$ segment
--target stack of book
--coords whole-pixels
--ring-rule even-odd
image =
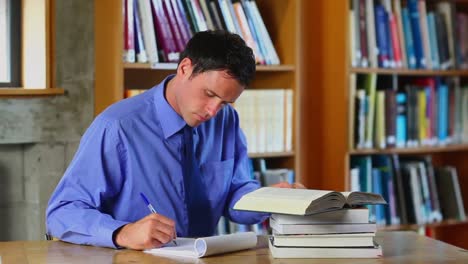
[[[367,208],[358,207],[367,204],[386,204],[385,200],[378,194],[359,192],[339,192],[318,190],[296,189],[276,188],[264,187],[243,196],[235,205],[233,209],[263,212],[271,212],[270,225],[273,231],[269,241],[269,248],[274,258],[377,258],[382,256],[382,248],[375,243],[376,224],[369,222],[369,212]]]
[[[376,258],[382,255],[381,247],[376,244],[374,240],[376,229],[376,223],[369,223],[369,213],[367,208],[360,209],[344,209],[316,214],[303,216],[280,214],[272,214],[270,221],[270,225],[273,231],[269,244],[273,257],[280,258]]]

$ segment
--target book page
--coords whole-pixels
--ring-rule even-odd
[[[332,191],[322,190],[300,189],[280,188],[268,187],[264,187],[245,195],[250,196],[262,198],[280,199],[297,200],[307,200],[310,204],[310,202],[319,198],[331,192]]]
[[[379,204],[387,204],[387,203],[383,198],[381,195],[375,193],[361,192],[342,192],[347,201],[347,204],[352,205],[358,205]]]
[[[345,200],[341,193],[324,190],[298,189],[283,188],[263,187],[246,194],[235,204],[233,209],[238,210],[289,214],[300,215],[310,214],[316,212],[325,211],[337,208],[341,208],[344,204]]]
[[[170,243],[160,248],[156,248],[143,251],[146,253],[163,256],[174,257],[199,258],[218,254],[225,253],[247,249],[255,247],[257,243],[257,235],[253,232],[246,232],[242,233],[238,233],[226,235],[198,238],[176,238],[177,245]]]

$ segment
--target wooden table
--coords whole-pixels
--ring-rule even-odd
[[[278,263],[286,264],[293,263],[437,263],[455,262],[460,263],[468,263],[468,251],[436,240],[419,235],[413,232],[389,232],[378,232],[376,240],[383,246],[384,258],[380,259],[273,259],[268,249],[266,237],[260,237],[258,245],[255,249],[200,259],[170,259],[155,256],[138,251],[128,250],[115,250],[111,249],[77,245],[56,241],[22,241],[0,242],[0,264],[19,263],[84,263],[88,264],[95,263],[156,263],[164,264],[173,263],[218,263],[227,264],[232,263],[251,264],[255,263],[259,264]]]

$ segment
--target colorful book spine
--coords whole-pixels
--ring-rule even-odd
[[[135,43],[136,61],[140,63],[146,63],[148,60],[146,49],[143,39],[143,33],[141,23],[141,19],[140,12],[138,6],[138,0],[134,0],[134,25],[135,39]]]
[[[407,97],[405,93],[397,93],[396,96],[397,111],[396,122],[396,146],[401,148],[406,146],[407,136],[407,114],[406,107]]]
[[[179,53],[177,49],[175,41],[166,16],[164,10],[162,0],[152,0],[152,4],[153,16],[156,32],[157,42],[161,44],[162,50],[162,56],[166,62],[177,62],[179,58]]]
[[[149,62],[152,64],[159,63],[158,50],[156,40],[155,29],[153,20],[151,4],[150,1],[144,0],[138,0],[138,4],[139,12],[141,20],[141,26],[143,35],[143,39],[148,58]]]
[[[185,45],[184,41],[182,37],[181,30],[178,25],[175,14],[172,7],[171,6],[170,0],[162,0],[163,9],[168,23],[169,29],[171,30],[175,45],[176,45],[176,51],[181,52],[185,49]]]
[[[432,68],[435,69],[439,69],[440,67],[440,63],[438,49],[439,51],[437,40],[437,33],[434,14],[433,12],[429,12],[427,15],[427,21],[429,33],[430,49],[432,64]]]
[[[134,10],[133,12],[134,7],[133,0],[125,0],[123,8],[124,18],[124,51],[123,58],[124,62],[135,63],[135,48],[134,15]]]
[[[369,65],[369,56],[368,49],[367,32],[366,11],[366,0],[360,0],[359,3],[359,36],[360,40],[361,56],[361,67],[368,67]]]
[[[396,68],[401,68],[403,64],[402,61],[402,52],[400,47],[400,43],[399,39],[397,21],[395,16],[392,12],[389,15],[389,21],[391,36],[391,41],[393,49],[394,59],[394,63]]]
[[[389,48],[388,46],[389,42],[386,27],[387,22],[385,12],[383,5],[377,5],[375,8],[375,14],[376,28],[377,38],[376,38],[378,50],[379,50],[378,57],[378,66],[382,68],[390,68],[389,53]]]
[[[417,61],[414,49],[414,45],[412,29],[410,21],[409,10],[405,7],[406,8],[402,8],[402,14],[403,28],[405,39],[405,45],[407,57],[408,68],[411,69],[416,69],[417,67]]]
[[[179,10],[180,17],[182,20],[186,30],[185,30],[188,36],[187,41],[192,37],[194,32],[193,32],[190,21],[189,20],[189,14],[186,10],[182,1],[184,0],[172,0],[174,9],[177,7],[178,12]]]
[[[446,144],[448,139],[448,121],[449,117],[448,113],[449,93],[448,86],[445,84],[440,83],[438,86],[438,103],[437,101],[438,109],[438,139],[440,144]]]
[[[423,69],[426,68],[426,62],[424,56],[423,49],[423,45],[422,41],[420,24],[419,17],[418,4],[418,0],[408,0],[408,6],[410,23],[413,35],[414,50],[416,59],[416,64],[417,68]]]
[[[429,36],[429,31],[427,21],[427,17],[426,4],[425,0],[418,0],[419,25],[421,34],[421,38],[423,50],[423,55],[425,62],[425,68],[430,69],[432,69],[431,50]]]
[[[261,34],[261,39],[266,43],[267,51],[268,56],[270,60],[270,65],[278,65],[280,64],[280,60],[278,55],[275,49],[271,38],[269,34],[266,26],[256,3],[255,1],[249,1],[251,7],[257,24],[255,25],[259,25],[260,30]]]

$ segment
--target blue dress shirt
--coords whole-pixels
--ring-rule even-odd
[[[115,247],[112,237],[114,231],[125,224],[139,220],[149,214],[148,209],[140,197],[139,192],[146,194],[158,213],[175,220],[178,237],[188,236],[188,213],[185,198],[182,162],[183,130],[186,123],[167,102],[164,96],[165,86],[171,75],[160,84],[140,95],[120,101],[107,109],[95,119],[82,138],[75,156],[50,199],[46,213],[47,232],[53,236],[68,242],[109,247]],[[229,104],[220,110],[216,116],[194,128],[194,149],[196,157],[199,161],[202,180],[208,188],[208,201],[212,214],[208,220],[216,224],[222,215],[235,222],[243,224],[253,224],[264,220],[268,214],[237,211],[232,209],[235,203],[245,194],[259,188],[259,183],[251,179],[245,137],[241,131],[237,112]],[[214,226],[204,232],[212,233]]]

